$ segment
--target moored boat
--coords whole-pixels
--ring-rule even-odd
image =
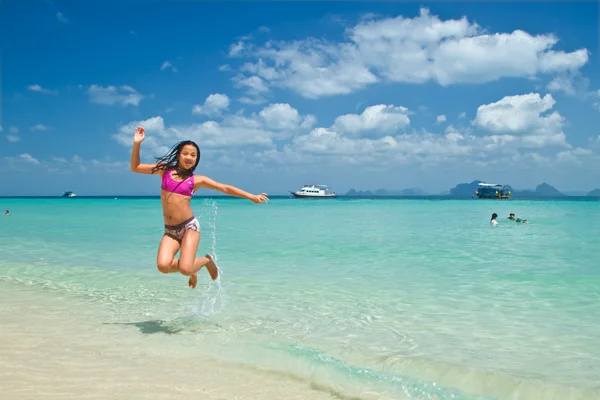
[[[293,197],[298,198],[333,198],[338,197],[336,193],[329,189],[327,185],[308,184],[303,186],[300,190],[294,192],[290,192]]]
[[[497,184],[479,183],[478,188],[475,192],[475,194],[478,198],[485,199],[510,199],[511,194],[509,188],[505,186]]]

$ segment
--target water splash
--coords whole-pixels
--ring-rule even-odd
[[[201,293],[201,301],[199,306],[194,308],[194,313],[206,317],[214,315],[222,311],[226,305],[226,291],[222,284],[223,270],[219,267],[219,277],[214,281],[205,274],[203,287]],[[213,257],[214,261],[219,265],[219,259],[217,251],[217,226],[216,222],[218,214],[218,204],[216,200],[212,199],[204,199],[201,213],[202,217],[202,223],[206,224],[207,228],[207,233],[203,236],[209,239],[209,252]]]

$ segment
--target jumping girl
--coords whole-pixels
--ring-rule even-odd
[[[254,195],[235,187],[217,182],[205,176],[194,175],[194,171],[200,160],[200,150],[196,143],[189,141],[183,141],[176,144],[165,156],[156,159],[156,164],[140,164],[140,145],[145,137],[144,128],[138,127],[135,132],[132,151],[130,168],[132,172],[144,174],[157,174],[162,178],[161,191],[161,200],[165,227],[165,231],[159,246],[157,258],[157,266],[159,271],[166,274],[178,272],[189,277],[189,288],[195,288],[197,283],[197,271],[205,266],[213,280],[218,279],[218,269],[210,253],[204,257],[196,258],[196,254],[200,240],[200,225],[193,212],[190,205],[192,194],[203,187],[219,191],[230,196],[245,198],[255,203],[268,203],[268,198],[266,194]],[[174,258],[180,250],[180,259]]]

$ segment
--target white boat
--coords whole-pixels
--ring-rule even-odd
[[[73,192],[71,191],[67,191],[63,193],[62,197],[76,197],[76,194]]]
[[[337,197],[337,194],[329,189],[327,185],[308,184],[303,186],[300,190],[294,192],[290,192],[293,197],[300,198],[333,198]]]

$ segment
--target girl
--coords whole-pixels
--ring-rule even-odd
[[[196,143],[189,141],[183,141],[176,144],[167,155],[157,159],[157,164],[140,164],[140,145],[145,137],[144,127],[139,126],[134,134],[130,168],[132,172],[158,175],[162,178],[161,191],[161,200],[165,227],[165,231],[158,250],[157,261],[158,270],[163,273],[171,273],[178,272],[189,277],[189,288],[195,288],[197,281],[197,271],[205,266],[214,281],[218,276],[218,269],[212,257],[207,253],[205,257],[195,258],[200,239],[200,226],[191,209],[190,202],[193,193],[203,187],[219,191],[228,195],[245,198],[255,203],[268,203],[268,198],[266,194],[254,195],[235,187],[217,182],[205,176],[192,174],[200,161],[200,151]],[[180,249],[180,258],[176,260],[175,255]]]
[[[490,221],[490,224],[495,227],[495,225],[496,227],[498,223],[497,220],[497,215],[498,217],[497,213],[493,213]]]

